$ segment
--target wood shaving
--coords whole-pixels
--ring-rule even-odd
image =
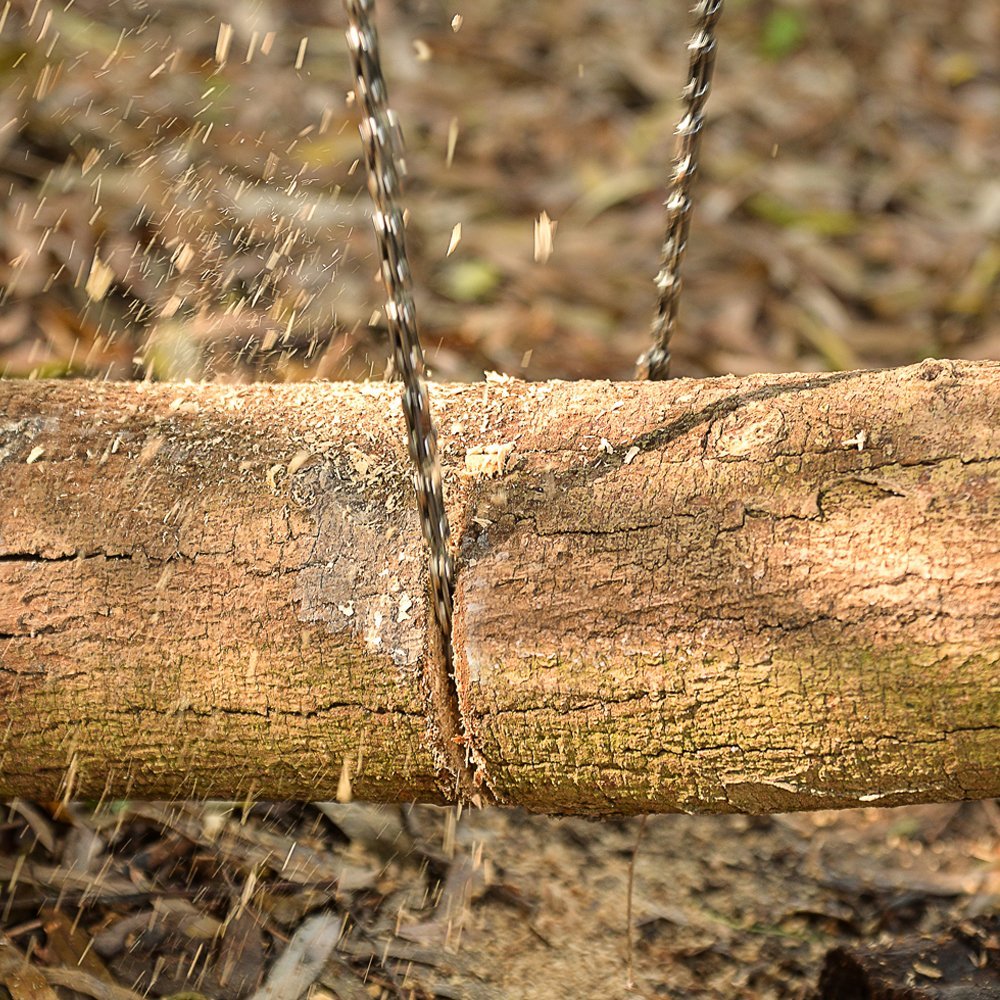
[[[468,449],[465,458],[465,473],[472,476],[495,477],[504,472],[508,458],[515,448],[514,441],[505,443],[474,446]]]

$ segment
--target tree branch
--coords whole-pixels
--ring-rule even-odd
[[[934,361],[895,371],[627,383],[523,383],[509,380],[434,389],[459,566],[455,610],[456,705],[441,702],[443,658],[436,642],[396,387],[336,384],[245,386],[0,382],[0,795],[331,797],[339,792],[377,800],[449,800],[461,785],[490,800],[556,812],[761,811],[955,799],[1000,795],[1000,365]]]

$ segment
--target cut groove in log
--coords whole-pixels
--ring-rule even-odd
[[[630,383],[523,383],[511,380],[433,388],[459,563],[454,642],[457,706],[434,696],[441,672],[396,387],[335,384],[248,386],[7,382],[0,393],[0,794],[326,798],[346,789],[372,800],[449,800],[461,785],[488,800],[554,812],[763,811],[987,797],[1000,793],[1000,364],[936,362],[894,371]]]

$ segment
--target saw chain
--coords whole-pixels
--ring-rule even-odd
[[[373,218],[381,259],[381,274],[386,296],[385,312],[392,345],[394,369],[403,384],[402,401],[422,532],[430,553],[430,574],[435,614],[447,644],[451,631],[454,565],[450,547],[450,530],[444,500],[442,474],[412,293],[412,281],[405,239],[405,221],[400,203],[401,183],[405,170],[401,135],[395,115],[389,107],[387,89],[380,62],[377,36],[373,21],[374,0],[345,0],[348,22],[347,38],[353,67],[355,96],[362,115],[360,127],[370,193],[374,204]]]
[[[699,0],[694,9],[696,27],[688,46],[690,57],[688,79],[682,94],[684,113],[676,129],[678,144],[670,184],[670,192],[666,201],[667,225],[655,282],[658,295],[656,310],[652,326],[652,346],[637,361],[638,377],[659,380],[669,378],[670,342],[676,327],[681,290],[681,266],[687,243],[692,206],[691,185],[697,171],[701,137],[705,122],[705,108],[709,94],[716,53],[715,29],[722,13],[723,0]]]

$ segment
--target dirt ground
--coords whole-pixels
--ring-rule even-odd
[[[651,816],[640,837],[641,820],[551,818],[491,809],[456,816],[455,809],[323,804],[119,803],[46,807],[14,802],[1,829],[4,933],[0,940],[0,984],[14,1000],[39,996],[45,983],[73,988],[58,995],[71,997],[288,998],[303,996],[357,1000],[365,997],[448,998],[650,997],[703,998],[814,997],[825,955],[835,946],[893,945],[914,935],[930,936],[995,915],[1000,894],[1000,809],[992,802],[763,817]],[[932,998],[941,970],[931,961],[907,963],[905,984],[928,990],[907,995]],[[24,954],[39,992],[24,989]]]
[[[500,812],[321,804],[12,803],[0,827],[0,997],[321,997],[807,997],[815,994],[825,955],[836,946],[887,944],[995,915],[1000,897],[1000,812],[994,802],[767,817],[651,817],[598,822]],[[0,374],[18,378],[61,376],[239,381],[382,377],[388,353],[338,0],[124,2],[13,0],[0,10]],[[931,357],[1000,358],[1000,6],[990,3],[730,0],[726,7],[690,245],[675,373],[693,375],[892,366]],[[490,369],[528,378],[629,378],[646,340],[688,29],[686,3],[484,0],[465,6],[420,0],[379,5],[390,92],[407,138],[409,232],[422,330],[436,378],[473,381]],[[556,222],[552,257],[536,261],[533,233],[542,212]],[[912,967],[913,996],[938,996],[933,963]]]

